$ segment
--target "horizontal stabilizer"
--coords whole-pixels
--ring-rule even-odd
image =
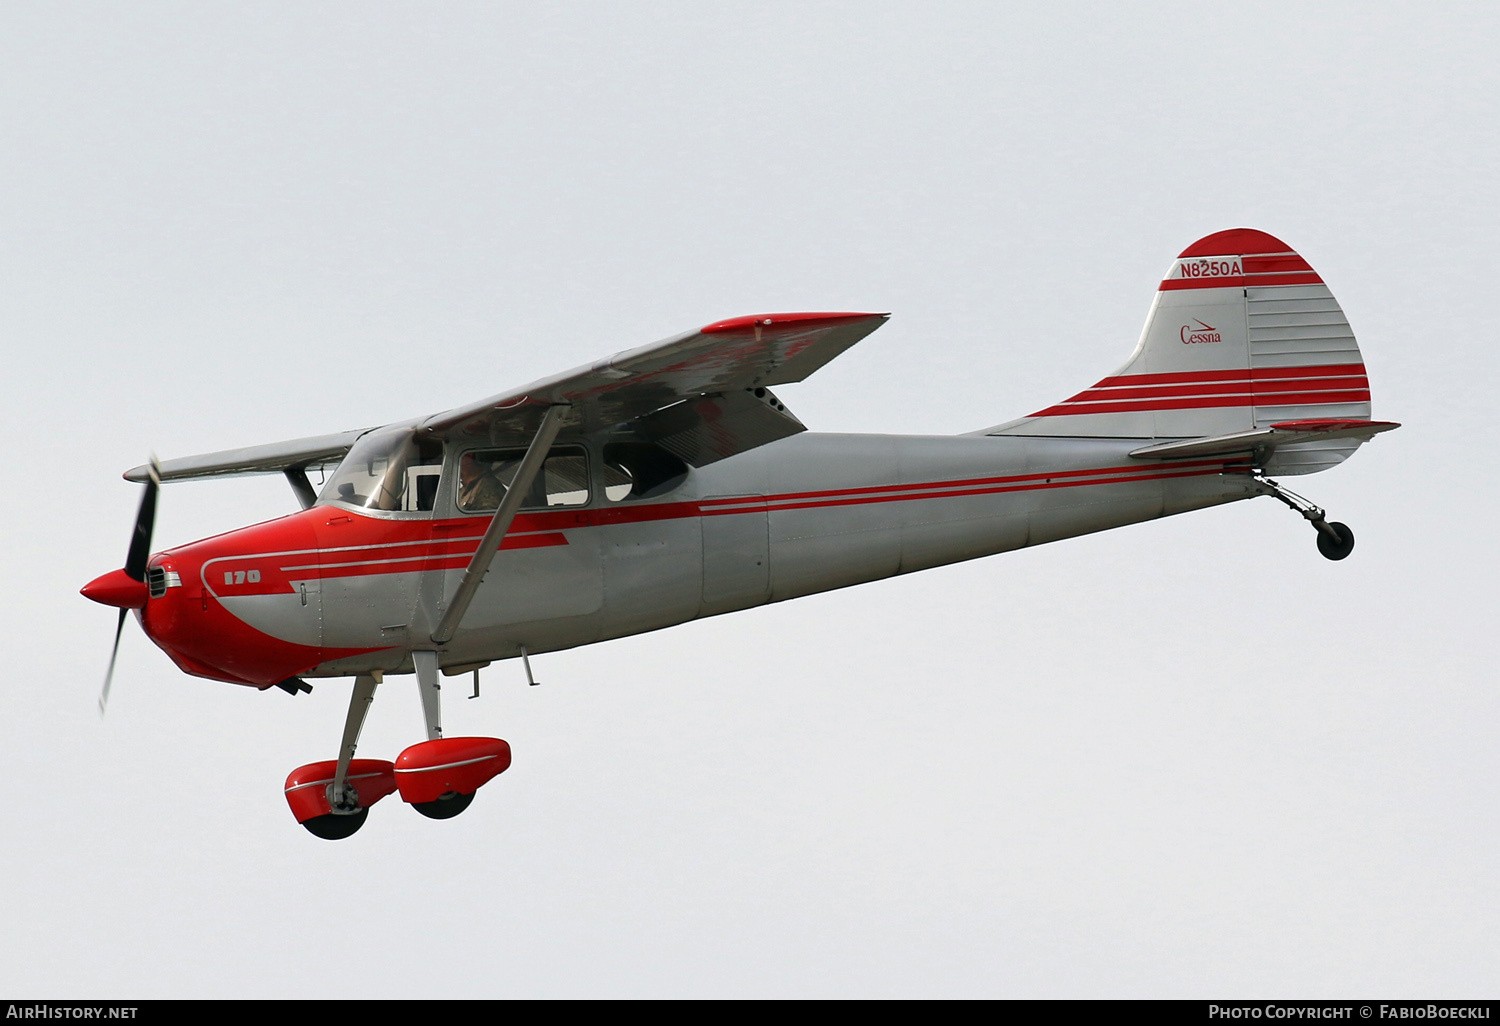
[[[1319,419],[1282,422],[1260,429],[1237,432],[1210,437],[1160,443],[1133,450],[1128,454],[1133,458],[1166,460],[1250,453],[1256,456],[1258,464],[1264,464],[1277,449],[1308,443],[1319,443],[1337,440],[1355,440],[1357,444],[1367,441],[1376,434],[1398,428],[1400,423],[1363,420]]]

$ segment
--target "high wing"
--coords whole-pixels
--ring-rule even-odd
[[[496,443],[530,437],[548,406],[570,406],[564,425],[589,432],[626,424],[641,438],[658,443],[697,467],[806,429],[766,387],[803,380],[883,324],[889,314],[855,313],[791,313],[750,316],[722,321],[601,360],[427,419],[421,427],[445,436],[484,438]]]
[[[807,430],[766,387],[803,380],[886,322],[888,313],[783,313],[728,319],[638,348],[413,423],[423,431],[445,437],[483,439],[492,444],[522,444],[534,434],[546,409],[556,405],[569,407],[561,427],[589,432],[626,424],[637,437],[658,443],[696,467]],[[341,458],[366,429],[169,460],[161,463],[161,481],[218,476],[286,472]],[[127,480],[145,481],[150,471],[144,465],[125,472]]]
[[[159,478],[164,482],[208,477],[271,473],[283,473],[289,470],[299,470],[315,464],[334,462],[341,459],[357,439],[370,429],[359,429],[339,433],[317,436],[180,458],[160,463]],[[124,478],[139,483],[147,481],[150,475],[149,465],[142,465],[125,472]]]

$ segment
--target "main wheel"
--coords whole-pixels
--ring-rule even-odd
[[[1339,538],[1337,542],[1321,529],[1317,531],[1317,546],[1320,553],[1329,560],[1342,560],[1352,552],[1355,542],[1352,530],[1343,523],[1334,522],[1326,525],[1338,534]]]
[[[302,824],[309,832],[320,838],[327,840],[339,840],[351,836],[362,827],[367,817],[368,808],[360,808],[356,813],[344,815],[339,815],[331,813],[305,820]]]
[[[439,820],[452,818],[463,812],[472,802],[475,792],[464,794],[456,792],[448,792],[434,801],[422,803],[412,803],[413,808],[426,817]]]

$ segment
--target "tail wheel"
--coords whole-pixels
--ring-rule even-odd
[[[441,820],[455,817],[467,809],[473,800],[475,792],[464,794],[456,792],[448,792],[433,801],[422,803],[412,803],[412,807],[421,814],[429,818]]]
[[[362,827],[367,817],[368,808],[360,808],[357,812],[350,814],[326,814],[303,821],[302,825],[311,833],[320,838],[327,840],[340,840],[351,836]]]
[[[1343,523],[1333,522],[1326,525],[1338,536],[1337,540],[1321,529],[1317,533],[1317,546],[1320,553],[1329,560],[1342,560],[1352,552],[1355,544],[1353,531]]]

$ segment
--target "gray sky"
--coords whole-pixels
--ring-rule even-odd
[[[0,332],[8,390],[0,416],[23,461],[0,517],[11,674],[0,696],[5,844],[0,847],[0,991],[41,996],[1494,996],[1500,952],[1495,671],[1494,400],[1500,17],[1490,5],[573,4],[101,5],[8,2],[0,11]],[[517,761],[459,820],[434,824],[388,800],[351,842],[319,843],[294,824],[279,791],[290,768],[335,754],[348,688],[332,681],[297,699],[189,678],[128,626],[107,721],[94,710],[114,619],[76,588],[122,562],[139,492],[118,474],[141,461],[373,424],[433,411],[722,317],[783,309],[892,310],[890,324],[783,399],[814,430],[962,432],[1071,395],[1123,363],[1168,261],[1196,237],[1243,224],[1283,237],[1322,273],[1356,327],[1380,417],[1406,422],[1338,469],[1295,484],[1358,532],[1359,549],[1343,564],[1319,559],[1307,525],[1272,501],[1243,503],[540,658],[534,690],[510,663],[487,670],[482,701],[447,701],[448,731],[508,737]],[[285,482],[248,480],[166,488],[155,541],[160,548],[291,510]],[[377,698],[360,753],[388,758],[420,736],[416,689],[396,679]]]

